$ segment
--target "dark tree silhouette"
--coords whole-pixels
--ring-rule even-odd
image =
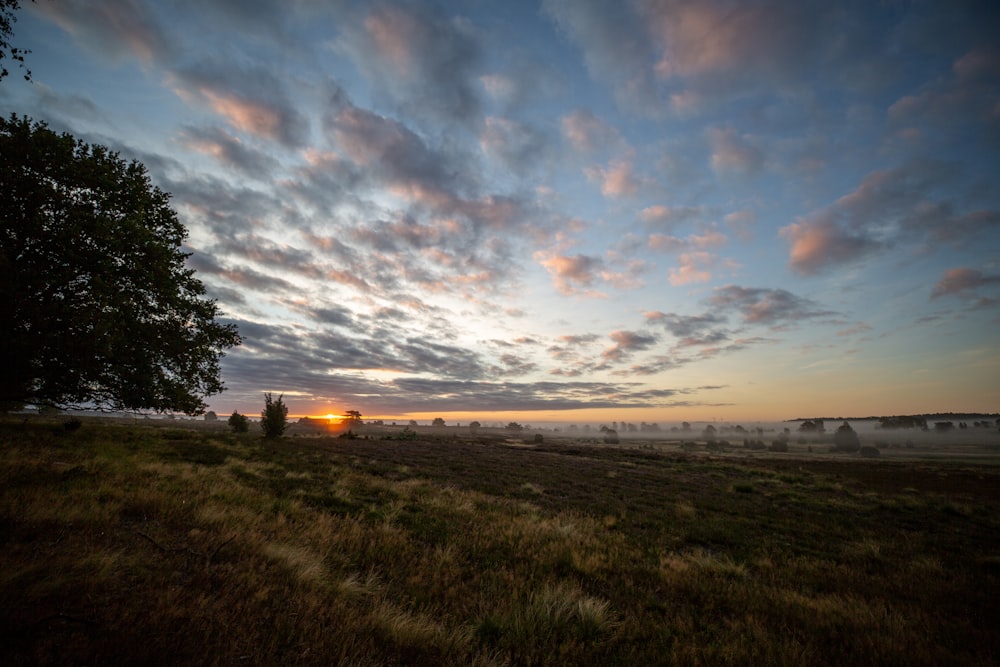
[[[0,345],[0,409],[26,404],[125,410],[148,409],[199,414],[206,408],[202,397],[223,391],[219,363],[225,349],[241,343],[235,325],[217,323],[217,303],[204,297],[204,286],[185,265],[186,254],[180,248],[188,233],[168,204],[169,195],[152,185],[143,164],[126,162],[103,146],[90,146],[66,134],[58,135],[43,124],[15,116],[0,120]]]
[[[344,421],[349,424],[358,425],[362,425],[362,412],[355,410],[348,410],[345,414],[346,417]]]
[[[247,417],[235,411],[234,411],[228,419],[228,426],[236,433],[246,433],[249,429],[249,421]]]
[[[846,420],[837,429],[834,435],[834,446],[836,450],[850,453],[857,452],[861,447],[860,438]]]
[[[283,402],[283,393],[276,400],[272,400],[272,395],[269,393],[265,393],[265,407],[261,414],[261,427],[266,438],[276,438],[281,436],[286,428],[288,408]]]
[[[24,70],[24,57],[31,51],[11,46],[10,39],[13,33],[13,25],[17,19],[14,12],[20,9],[19,0],[0,0],[0,80],[4,79],[9,73],[3,61],[8,58],[19,63],[20,67]],[[24,79],[31,81],[31,74],[30,70],[25,69]]]

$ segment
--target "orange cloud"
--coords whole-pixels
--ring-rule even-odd
[[[273,139],[279,139],[282,122],[281,115],[277,110],[262,103],[239,98],[233,95],[226,95],[204,88],[200,91],[208,100],[211,107],[218,113],[227,119],[234,127],[250,133]]]

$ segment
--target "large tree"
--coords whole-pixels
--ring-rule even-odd
[[[224,350],[241,342],[235,326],[217,322],[218,309],[215,301],[205,298],[205,287],[185,265],[186,254],[181,247],[188,233],[169,205],[169,195],[152,185],[144,165],[125,161],[101,145],[92,146],[23,117],[0,120],[0,408],[19,405],[88,406],[116,410],[148,409],[199,414],[205,409],[203,397],[223,391],[219,363]]]

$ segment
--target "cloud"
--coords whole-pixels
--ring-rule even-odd
[[[661,53],[654,67],[659,78],[667,79],[726,74],[734,70],[762,74],[786,74],[798,67],[804,54],[809,53],[813,34],[817,27],[810,18],[810,12],[784,3],[733,6],[727,3],[704,1],[700,2],[676,2],[644,3],[641,8]]]
[[[981,271],[964,267],[946,270],[931,292],[931,300],[944,296],[963,296],[982,287],[1000,284],[1000,275],[985,274]]]
[[[735,129],[731,127],[722,128],[713,127],[708,130],[709,141],[712,149],[710,161],[713,169],[718,173],[736,173],[744,175],[754,175],[760,171],[764,163],[763,156],[759,148],[753,145],[751,138],[744,135],[739,135]]]
[[[621,107],[647,113],[655,113],[658,99],[655,79],[650,64],[652,46],[642,20],[627,3],[610,3],[603,0],[543,0],[542,10],[581,48],[587,68],[593,77],[611,86]]]
[[[479,41],[470,23],[462,18],[450,18],[427,7],[382,4],[377,6],[366,15],[360,27],[349,24],[344,32],[343,45],[372,83],[388,92],[409,115],[419,118],[441,119],[454,122],[471,123],[479,117],[481,104],[477,94],[482,56]]]
[[[747,209],[743,209],[728,214],[724,216],[723,221],[728,228],[740,239],[744,241],[750,241],[752,238],[752,232],[757,220],[757,215],[753,210]]]
[[[590,288],[604,267],[603,262],[600,258],[579,254],[571,256],[565,255],[547,255],[543,253],[536,253],[536,258],[549,272],[557,289],[562,293],[567,295],[578,294],[582,288]]]
[[[179,143],[187,148],[213,157],[226,166],[231,167],[247,175],[257,178],[264,178],[275,172],[278,162],[269,155],[246,144],[236,137],[219,128],[211,127],[188,127],[183,127],[178,139]]]
[[[634,173],[634,165],[632,160],[627,158],[619,158],[609,161],[607,168],[589,167],[583,170],[589,180],[599,184],[602,193],[605,197],[614,198],[632,197],[636,195],[642,183]]]
[[[641,287],[643,283],[641,276],[650,270],[650,264],[642,260],[634,259],[627,261],[624,271],[615,271],[607,269],[601,271],[601,275],[602,279],[609,283],[617,289],[622,290],[626,290],[635,289]]]
[[[700,234],[692,234],[683,238],[657,233],[651,234],[648,238],[646,245],[651,249],[665,253],[684,252],[688,257],[681,257],[682,265],[693,268],[697,265],[704,267],[714,266],[716,262],[716,256],[704,251],[725,245],[728,241],[725,235],[713,229],[708,229]]]
[[[531,126],[507,119],[490,116],[486,118],[480,136],[480,146],[486,154],[498,158],[506,168],[517,174],[525,174],[540,167],[543,163],[547,150],[547,137],[543,132]]]
[[[725,323],[726,319],[720,316],[708,313],[695,316],[687,316],[674,313],[665,313],[658,311],[650,311],[643,314],[648,322],[662,324],[673,336],[680,338],[685,338],[698,335],[707,330],[718,325]]]
[[[842,227],[830,218],[818,218],[791,224],[779,230],[779,235],[788,240],[790,247],[790,255],[789,264],[794,271],[803,275],[812,275],[830,267],[856,261],[878,250],[883,245],[875,239]]]
[[[845,338],[866,333],[872,331],[872,327],[865,322],[857,322],[856,324],[846,329],[841,330],[836,332],[836,336]]]
[[[835,312],[821,309],[817,303],[809,299],[797,296],[783,289],[749,288],[733,285],[716,288],[708,302],[724,311],[733,310],[742,316],[744,322],[748,324],[761,324],[774,326],[786,323],[793,323],[803,320],[835,315]]]
[[[924,246],[925,250],[933,249],[933,245],[942,242],[961,245],[1000,227],[1000,210],[988,208],[959,212],[957,202],[962,192],[952,188],[961,176],[955,164],[931,160],[914,160],[892,169],[876,171],[865,176],[855,190],[842,196],[829,206],[780,229],[778,234],[787,239],[790,247],[790,267],[799,274],[811,275],[836,266],[855,261],[881,249],[896,248],[903,244]],[[946,199],[942,194],[948,187],[952,194]]]
[[[182,99],[198,102],[210,108],[225,119],[235,129],[291,147],[301,146],[305,141],[309,126],[304,116],[295,108],[278,78],[265,68],[258,66],[242,68],[231,65],[223,68],[216,64],[204,64],[199,66],[174,70],[169,77],[170,85]]]
[[[587,153],[616,149],[623,149],[625,145],[624,139],[617,129],[603,121],[592,113],[585,110],[576,110],[562,118],[561,125],[563,134],[576,151]]]
[[[945,145],[958,141],[975,128],[980,140],[996,146],[1000,143],[1000,112],[997,107],[995,82],[1000,75],[1000,50],[987,46],[977,46],[954,60],[950,76],[941,77],[926,84],[919,90],[900,96],[888,109],[889,123],[900,132],[916,136],[922,146],[930,147]]]
[[[695,206],[673,207],[659,204],[647,207],[641,210],[638,216],[640,221],[645,224],[659,228],[669,229],[688,221],[697,219],[705,214],[704,208]]]
[[[605,360],[613,362],[620,362],[635,352],[648,349],[657,343],[657,336],[633,331],[618,330],[608,334],[614,343],[613,346],[604,350],[601,355]]]
[[[135,57],[148,64],[152,62],[171,58],[177,48],[166,31],[162,27],[147,4],[138,0],[105,0],[96,3],[83,0],[62,0],[58,2],[47,2],[37,3],[37,10],[52,20],[89,50],[119,62]]]
[[[669,270],[669,281],[671,285],[679,286],[697,282],[708,282],[712,276],[708,269],[714,268],[718,257],[712,253],[704,252],[689,252],[680,254],[679,260],[680,265]]]

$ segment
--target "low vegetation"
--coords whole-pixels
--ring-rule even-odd
[[[842,665],[846,664],[987,665],[1000,662],[1000,545],[1000,468],[987,463],[914,462],[823,456],[805,459],[765,452],[722,455],[574,443],[553,437],[527,444],[479,435],[395,439],[316,437],[263,438],[218,427],[190,430],[169,422],[132,425],[92,419],[68,430],[59,419],[0,423],[0,663],[9,664],[626,665]]]

